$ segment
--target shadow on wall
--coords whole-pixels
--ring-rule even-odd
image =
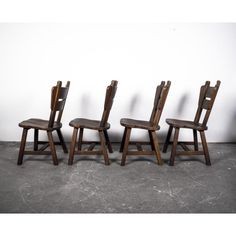
[[[227,134],[228,132],[227,140],[230,142],[236,142],[236,110],[235,110],[228,125],[228,130]]]
[[[189,98],[189,93],[186,93],[182,95],[179,101],[178,105],[176,109],[176,115],[180,115],[183,114],[184,111],[188,100]]]
[[[138,103],[140,100],[140,95],[141,94],[137,93],[133,95],[130,102],[129,111],[131,115],[132,115],[137,107]]]

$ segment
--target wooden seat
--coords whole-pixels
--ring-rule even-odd
[[[124,118],[120,120],[120,124],[125,127],[125,128],[120,148],[120,152],[123,152],[121,162],[121,166],[125,165],[127,155],[155,155],[157,159],[157,163],[161,165],[163,164],[159,147],[158,139],[156,131],[160,129],[159,122],[169,90],[171,83],[169,80],[166,85],[163,80],[160,85],[156,87],[156,91],[152,113],[149,121],[137,120],[132,119]],[[141,145],[142,142],[136,142],[137,147],[138,151],[129,151],[128,148],[130,141],[131,130],[134,128],[144,129],[148,131],[150,140],[150,144],[153,151],[144,151]]]
[[[73,120],[69,123],[70,126],[78,128],[84,128],[96,130],[101,130],[108,129],[110,128],[110,124],[108,123],[106,123],[104,127],[101,127],[100,125],[101,121],[97,120],[93,120],[81,118],[77,118]]]
[[[62,82],[58,81],[56,86],[52,88],[51,97],[51,110],[49,120],[44,120],[35,118],[29,119],[19,123],[19,126],[23,128],[23,132],[22,136],[17,164],[20,165],[22,164],[24,155],[52,155],[53,163],[54,165],[58,165],[58,161],[55,146],[56,143],[62,146],[64,152],[68,154],[68,152],[61,130],[62,125],[61,120],[66,100],[69,89],[70,83],[68,80],[66,87],[62,87]],[[25,147],[28,131],[29,129],[34,129],[34,144],[33,151],[25,151]],[[38,138],[39,134],[39,130],[46,131],[48,136],[48,141],[39,141]],[[56,129],[58,137],[60,142],[54,142],[52,134]],[[50,151],[44,151],[49,147],[50,147]],[[42,146],[39,149],[39,145],[44,145]]]
[[[110,153],[114,152],[113,151],[109,138],[107,130],[110,128],[110,124],[107,122],[109,117],[110,112],[116,92],[118,81],[113,80],[109,86],[107,87],[102,117],[100,121],[96,120],[92,120],[81,118],[77,118],[72,121],[68,124],[74,128],[72,138],[70,149],[69,159],[68,164],[71,165],[73,164],[74,156],[75,154],[84,155],[98,155],[102,154],[104,157],[105,165],[109,165],[109,159],[107,151],[107,146]],[[83,135],[84,129],[88,129],[97,130],[99,134],[101,147],[100,150],[93,150],[97,142],[89,141],[83,143]],[[86,143],[90,145],[88,149],[82,150],[82,145]],[[79,131],[78,147],[78,151],[75,151],[75,147],[77,142],[78,129]]]
[[[53,130],[58,129],[62,127],[62,123],[54,122],[53,126],[51,127],[49,127],[49,120],[45,120],[33,118],[31,119],[30,119],[23,121],[20,123],[19,122],[19,126],[23,128],[27,128],[29,129],[31,128],[43,130]]]
[[[154,127],[152,123],[153,122],[147,121],[139,120],[124,118],[120,120],[120,124],[125,127],[133,128],[137,128],[149,130],[159,130],[160,128],[159,124],[157,127]]]
[[[174,119],[166,119],[166,123],[174,127],[183,128],[194,129],[199,131],[206,130],[207,130],[207,127],[202,125],[203,124],[193,122],[193,121],[182,120]]]
[[[207,130],[207,124],[214,102],[221,82],[217,81],[216,85],[214,87],[210,87],[210,82],[208,81],[200,88],[200,94],[198,104],[198,108],[195,117],[194,121],[190,121],[173,119],[167,119],[166,121],[169,125],[169,129],[163,149],[164,154],[166,152],[169,144],[173,143],[170,159],[169,165],[174,166],[175,156],[180,155],[204,155],[205,157],[206,165],[211,165],[210,157],[206,140],[205,134],[205,130]],[[179,134],[179,130],[182,128],[193,129],[193,136],[194,142],[179,142],[178,140]],[[198,143],[198,139],[197,132],[199,132],[201,137],[202,144],[203,150],[199,152]],[[171,135],[174,127],[175,131],[173,142],[170,142]],[[176,151],[178,143],[185,151]],[[205,110],[205,115],[203,118],[203,122],[200,122],[201,117],[204,110]],[[188,145],[194,145],[194,150],[189,149]]]

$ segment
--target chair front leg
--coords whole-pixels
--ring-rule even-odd
[[[64,138],[60,129],[57,129],[57,133],[60,141],[60,143],[63,149],[64,153],[68,153],[68,150],[64,140]]]
[[[127,132],[127,128],[125,128],[124,131],[121,143],[119,152],[123,152],[125,140]]]
[[[26,142],[27,137],[28,129],[25,129],[24,127],[22,134],[21,142],[20,147],[18,158],[17,166],[18,165],[22,165],[24,153]]]
[[[199,150],[198,145],[198,139],[197,134],[197,130],[193,130],[194,144],[194,150],[197,151]]]
[[[177,148],[179,133],[179,128],[175,128],[175,132],[174,137],[172,149],[170,159],[169,165],[171,166],[175,165],[174,164],[176,153]]]
[[[173,130],[173,126],[169,126],[169,129],[167,135],[166,140],[163,147],[163,153],[166,153],[167,151],[168,146],[169,146],[171,135]]]
[[[210,166],[211,164],[210,157],[208,149],[208,146],[206,141],[205,132],[203,131],[200,132],[202,143],[203,149],[205,157],[206,165]]]
[[[50,148],[53,161],[54,166],[55,165],[58,165],[58,161],[56,152],[55,145],[53,140],[52,131],[47,131],[47,132],[49,143]]]
[[[106,130],[102,131],[104,132],[104,137],[105,135],[106,142],[109,152],[109,153],[113,153],[113,151],[111,143],[108,135],[108,131]]]
[[[77,139],[78,129],[76,128],[74,128],[71,142],[70,147],[70,151],[69,156],[68,165],[72,165],[73,163],[74,156],[76,143]]]
[[[34,129],[34,151],[37,151],[38,149],[38,138],[39,130],[38,129]]]
[[[78,147],[78,151],[81,151],[82,147],[83,134],[84,128],[80,128],[79,134]]]
[[[159,145],[158,139],[157,135],[155,131],[152,131],[151,133],[153,145],[155,152],[158,164],[159,165],[163,165],[163,162],[161,156]]]
[[[155,151],[155,147],[153,141],[154,143],[152,135],[152,131],[149,130],[148,132],[149,134],[150,143],[152,151]]]
[[[105,164],[105,165],[109,165],[110,163],[106,147],[106,143],[104,133],[103,131],[99,131],[100,140],[101,144],[101,148],[103,153]]]
[[[126,156],[128,151],[128,147],[131,133],[131,128],[127,128],[127,131],[126,132],[124,144],[122,157],[121,164],[121,166],[124,166],[126,161]]]

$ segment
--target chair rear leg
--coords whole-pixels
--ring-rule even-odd
[[[64,138],[60,129],[58,129],[57,132],[61,145],[63,149],[64,153],[68,153],[68,150],[64,140]]]
[[[153,146],[155,150],[154,149],[156,156],[158,165],[163,165],[163,162],[161,156],[159,145],[158,139],[157,135],[155,131],[152,131],[151,133]]]
[[[170,166],[173,166],[174,164],[176,153],[178,141],[179,133],[179,128],[175,128],[175,132],[174,137],[172,149],[169,163]]]
[[[193,130],[194,144],[194,150],[197,151],[199,150],[198,145],[198,139],[197,134],[197,130]]]
[[[109,165],[110,163],[108,155],[106,146],[106,142],[105,138],[104,133],[103,131],[99,131],[100,140],[101,144],[101,148],[103,153],[105,164],[105,165]]]
[[[38,149],[38,138],[39,130],[38,129],[34,129],[34,151],[37,151]]]
[[[72,165],[73,164],[75,149],[77,139],[78,129],[76,128],[74,128],[71,142],[70,147],[70,151],[69,156],[68,165]]]
[[[108,134],[107,130],[102,131],[104,132],[104,135],[106,140],[107,148],[108,146],[109,153],[113,153],[112,145],[111,144]]]
[[[28,129],[23,129],[21,141],[20,148],[18,156],[18,160],[17,165],[22,165],[24,153],[26,141],[27,137]]]
[[[127,128],[126,134],[125,137],[124,145],[123,150],[122,158],[121,162],[121,166],[124,166],[126,161],[126,156],[128,151],[129,139],[130,141],[131,128]]]
[[[205,132],[203,131],[200,132],[202,143],[203,149],[205,157],[206,165],[210,166],[211,164],[210,157],[208,149],[208,146],[206,141]]]
[[[83,134],[84,128],[80,128],[79,134],[78,147],[78,151],[81,151],[82,147]]]
[[[54,165],[58,165],[58,161],[55,147],[52,134],[52,131],[47,131],[47,132],[49,143],[50,148],[52,156],[53,162]]]
[[[125,128],[124,131],[121,143],[119,152],[123,152],[125,140],[127,132],[127,128]]]
[[[173,126],[169,126],[169,129],[167,135],[166,140],[163,147],[163,153],[166,153],[167,151],[168,146],[169,146],[171,135],[173,130]]]
[[[155,151],[155,147],[153,143],[152,131],[151,133],[151,131],[148,131],[149,135],[150,142],[151,148],[154,152]]]

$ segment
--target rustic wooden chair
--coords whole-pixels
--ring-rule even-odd
[[[123,152],[121,162],[121,166],[125,165],[127,155],[156,155],[158,166],[163,164],[159,147],[158,139],[156,131],[160,129],[159,122],[165,103],[169,90],[171,83],[169,80],[166,85],[163,80],[160,85],[156,87],[156,91],[152,113],[149,121],[137,120],[124,118],[120,120],[120,124],[125,127],[125,128],[120,148],[120,152]],[[137,151],[128,151],[128,146],[130,142],[131,128],[136,128],[148,130],[150,141],[150,143],[147,143],[151,145],[152,151],[143,150],[141,144],[144,142],[135,142],[137,147]]]
[[[174,165],[175,155],[204,155],[205,159],[206,165],[211,165],[211,163],[208,148],[204,131],[208,129],[207,124],[214,102],[221,82],[217,80],[215,87],[210,87],[210,82],[208,81],[200,88],[200,94],[198,104],[198,108],[195,117],[194,121],[190,121],[173,119],[167,119],[166,121],[169,125],[169,129],[164,146],[163,147],[163,152],[166,153],[169,143],[173,143],[170,159],[169,165],[172,166]],[[185,128],[193,130],[193,134],[194,142],[178,142],[179,132],[180,128]],[[202,143],[203,151],[199,151],[198,142],[197,131],[201,132],[200,133]],[[171,135],[173,130],[175,127],[175,132],[173,142],[170,142]],[[185,151],[176,151],[178,143]],[[186,145],[194,145],[194,150],[190,150]],[[202,122],[200,121],[202,116],[203,110],[205,110],[205,115],[203,118]]]
[[[64,153],[68,153],[68,152],[61,130],[62,125],[61,120],[66,100],[69,89],[70,83],[68,80],[66,87],[62,87],[62,82],[58,81],[56,86],[52,88],[51,97],[51,110],[49,120],[45,120],[32,118],[19,123],[19,126],[23,128],[23,132],[20,147],[18,159],[18,165],[22,164],[24,154],[25,155],[52,155],[53,163],[54,165],[58,165],[58,161],[55,146],[58,144],[62,146]],[[25,147],[27,135],[29,129],[34,129],[34,144],[33,151],[25,151]],[[48,142],[44,141],[38,141],[39,130],[46,131],[48,138]],[[59,142],[54,142],[52,134],[51,133],[56,130],[59,138]],[[49,145],[51,151],[45,151]],[[43,145],[40,149],[39,145]]]
[[[107,87],[104,105],[104,108],[101,120],[93,120],[81,118],[77,118],[71,121],[69,125],[74,128],[71,142],[69,158],[68,165],[73,165],[74,156],[75,154],[84,155],[104,155],[105,165],[109,165],[109,159],[106,147],[106,144],[110,153],[113,152],[111,144],[109,138],[107,130],[110,128],[110,124],[107,122],[109,117],[110,111],[112,107],[114,97],[116,93],[118,81],[113,80],[109,86]],[[84,129],[97,130],[100,138],[100,142],[95,142],[91,141],[83,142],[83,133]],[[75,148],[77,140],[78,129],[80,130],[79,134],[78,145],[78,151],[75,151]],[[82,150],[82,144],[91,144],[87,150],[86,148]],[[93,150],[97,143],[101,145],[100,150]]]

